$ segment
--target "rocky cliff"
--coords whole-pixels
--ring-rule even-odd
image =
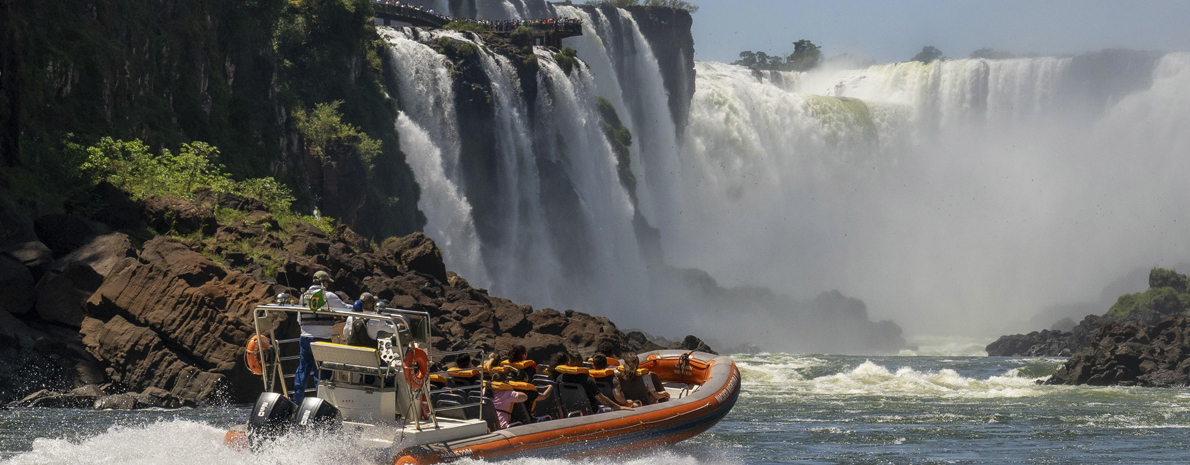
[[[477,347],[506,352],[514,343],[527,345],[531,357],[542,361],[562,349],[590,355],[599,342],[610,341],[627,349],[657,348],[641,336],[628,337],[607,319],[570,310],[532,309],[469,286],[466,280],[446,270],[438,247],[422,233],[390,238],[377,245],[343,226],[328,233],[306,222],[283,224],[249,198],[204,192],[193,201],[153,196],[141,204],[145,224],[170,224],[170,235],[143,240],[120,232],[86,236],[55,260],[54,251],[39,241],[9,244],[0,249],[0,286],[8,297],[0,314],[0,403],[28,396],[22,405],[131,407],[188,405],[222,398],[236,402],[251,401],[261,389],[260,381],[244,367],[245,343],[254,331],[250,309],[278,294],[309,286],[313,271],[328,269],[345,301],[367,291],[397,307],[430,312],[433,318],[434,348],[443,351]],[[297,326],[292,320],[269,321],[286,337],[296,337]],[[710,350],[693,336],[675,346]],[[67,235],[87,235],[89,230],[72,230]]]
[[[668,95],[669,105],[679,136],[684,132],[689,113],[690,104],[695,91],[694,42],[691,30],[692,18],[689,12],[681,9],[635,6],[626,8],[633,16],[654,52]]]
[[[1072,384],[1142,386],[1165,387],[1190,385],[1190,317],[1170,317],[1153,324],[1138,322],[1124,323],[1108,322],[1095,335],[1089,346],[1074,354],[1057,373],[1046,380],[1044,384]]]

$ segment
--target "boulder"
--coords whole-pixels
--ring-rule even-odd
[[[717,352],[714,351],[698,337],[691,335],[687,335],[682,341],[672,344],[667,348],[674,349],[692,351],[703,352],[717,355]]]
[[[402,268],[406,270],[427,274],[442,283],[447,283],[448,279],[441,251],[435,243],[423,233],[416,232],[403,237],[386,239],[381,247],[381,253],[388,257]]]
[[[34,307],[35,299],[34,281],[31,271],[21,262],[11,256],[0,254],[0,295],[4,296],[4,300],[0,300],[0,307],[9,313],[22,316]]]
[[[138,256],[130,238],[126,234],[115,232],[90,238],[87,243],[55,262],[54,269],[60,272],[68,263],[79,263],[87,266],[100,276],[106,277],[119,262],[126,258]]]
[[[11,406],[34,408],[77,408],[89,406],[88,398],[70,394],[57,392],[47,389],[42,389],[8,405]]]
[[[198,286],[215,279],[223,278],[227,273],[217,264],[209,258],[192,250],[182,242],[165,236],[158,236],[144,244],[144,248],[140,256],[143,261],[159,268],[166,274],[178,277],[192,286]]]
[[[98,209],[92,214],[91,218],[104,224],[113,230],[134,229],[143,226],[142,205],[130,198],[127,193],[106,181],[102,181],[92,188],[90,192],[97,205]]]
[[[85,304],[92,294],[103,283],[103,277],[92,268],[80,261],[70,261],[59,271],[52,271],[44,276],[36,287],[37,299],[35,307],[42,320],[62,324],[76,328],[80,327],[85,315]]]
[[[143,203],[143,212],[148,225],[155,230],[162,233],[173,232],[183,235],[198,232],[209,235],[214,234],[217,224],[213,211],[210,207],[193,203],[177,197],[167,196],[154,196],[145,199]]]
[[[51,250],[55,258],[62,257],[85,244],[94,233],[90,226],[80,217],[68,214],[51,214],[41,216],[34,220],[34,229],[40,241]]]
[[[533,313],[527,316],[527,318],[533,327],[535,332],[546,335],[556,335],[560,336],[569,322],[565,315],[551,308],[544,309]]]
[[[1130,385],[1161,387],[1190,385],[1190,317],[1169,317],[1155,324],[1136,321],[1125,323],[1110,321],[1103,325],[1095,335],[1091,344],[1073,355],[1055,374],[1046,380],[1045,384]]]
[[[131,394],[125,393],[106,396],[101,397],[94,401],[93,408],[99,410],[129,410],[138,408],[137,399]]]
[[[30,242],[14,243],[0,248],[0,253],[7,255],[19,261],[29,269],[34,280],[40,280],[47,270],[48,271],[53,263],[53,255],[49,248],[42,243],[35,241]]]

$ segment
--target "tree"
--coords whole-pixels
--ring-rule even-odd
[[[785,69],[793,71],[807,71],[817,66],[821,59],[821,54],[820,47],[814,44],[809,39],[803,39],[793,43],[795,51],[786,58],[786,64]]]
[[[739,53],[740,59],[731,64],[748,67],[754,67],[757,63],[757,53],[750,51],[743,51]]]
[[[942,57],[942,52],[933,46],[924,46],[922,51],[913,57],[910,61],[914,61],[926,63],[929,63],[939,59]]]

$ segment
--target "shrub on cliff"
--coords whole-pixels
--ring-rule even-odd
[[[299,110],[294,113],[297,126],[306,143],[306,149],[321,160],[324,165],[335,166],[335,157],[330,153],[337,147],[357,156],[370,171],[372,169],[375,156],[381,152],[381,143],[362,132],[356,127],[342,121],[342,116],[338,109],[343,101],[335,101],[328,103],[318,103],[312,111]]]
[[[685,10],[691,13],[697,12],[699,8],[697,5],[685,0],[593,0],[586,2],[587,5],[620,7],[637,6],[657,7],[678,9]]]
[[[529,28],[525,26],[518,26],[510,35],[510,42],[517,47],[529,47],[533,45],[533,31]]]
[[[577,58],[577,52],[571,47],[568,46],[563,48],[560,52],[554,54],[554,58],[557,63],[568,76],[576,66],[579,66],[579,61]]]
[[[630,149],[632,142],[632,135],[628,128],[623,125],[612,103],[603,97],[597,97],[597,107],[600,117],[601,127],[611,146],[616,157],[618,174],[622,183],[631,195],[635,195],[636,179],[631,170]]]
[[[1150,272],[1149,282],[1150,288],[1144,292],[1122,295],[1107,313],[1107,317],[1120,317],[1143,312],[1153,312],[1163,315],[1185,314],[1190,308],[1190,278],[1175,271],[1158,268],[1153,268]]]
[[[924,46],[922,51],[913,57],[910,61],[915,61],[925,63],[929,63],[942,58],[943,52],[932,46]]]
[[[87,147],[71,142],[67,143],[66,150],[85,160],[81,165],[81,176],[92,183],[105,181],[128,193],[134,199],[142,199],[152,196],[174,196],[192,200],[195,189],[205,186],[216,192],[232,193],[257,198],[276,214],[288,214],[294,198],[292,192],[273,178],[255,178],[236,182],[218,161],[220,153],[216,147],[197,141],[183,145],[177,155],[166,148],[155,156],[141,140],[123,141],[104,136],[97,144]]]
[[[482,25],[476,22],[466,21],[453,21],[443,26],[444,29],[468,32],[485,32],[487,29]]]

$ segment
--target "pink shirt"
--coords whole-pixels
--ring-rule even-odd
[[[511,421],[510,414],[514,404],[518,402],[519,395],[524,395],[512,390],[499,390],[494,392],[493,397],[493,403],[496,410],[499,423],[501,429],[508,428]]]

